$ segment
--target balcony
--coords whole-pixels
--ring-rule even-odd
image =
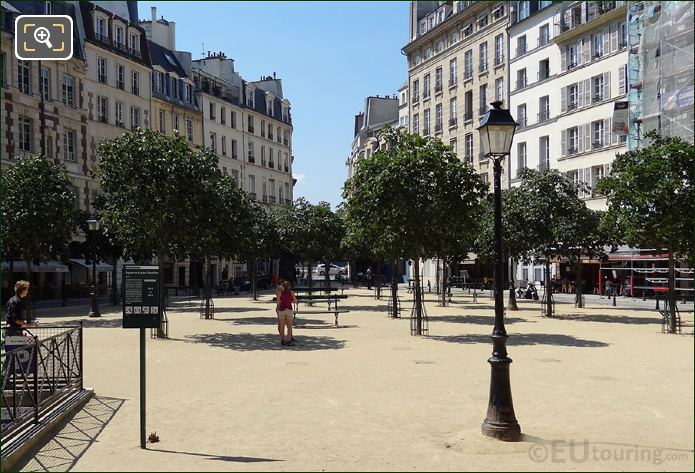
[[[521,116],[517,118],[517,121],[519,124],[518,128],[521,129],[527,127],[527,117],[525,116]]]
[[[594,94],[592,97],[592,103],[597,103],[602,101],[603,99],[603,94]]]
[[[541,123],[546,121],[550,119],[550,115],[549,110],[543,110],[537,114],[537,119],[538,123]]]
[[[125,128],[125,125],[123,121],[117,120],[115,123],[116,126],[123,128]]]
[[[479,73],[483,73],[487,72],[488,68],[488,66],[487,61],[483,62],[479,65]]]
[[[274,162],[273,160],[269,160],[268,162],[268,166],[271,168],[274,168],[275,167]]]
[[[139,95],[139,87],[137,86],[133,86],[132,89],[132,93],[135,95]]]
[[[494,63],[495,67],[503,65],[504,61],[504,55],[502,54],[495,56]]]
[[[567,110],[569,111],[577,109],[577,103],[576,101],[575,101],[568,102],[567,106]]]
[[[457,118],[454,117],[449,119],[449,126],[452,127],[456,126],[457,124]]]
[[[107,76],[104,74],[98,74],[98,82],[101,83],[107,83]]]
[[[455,86],[457,85],[457,81],[456,78],[450,78],[448,84],[450,88]]]
[[[285,199],[284,203],[288,205],[292,204],[292,200],[290,199]]]
[[[526,87],[527,86],[527,82],[526,78],[522,78],[524,79],[518,79],[516,82],[516,90],[520,90]]]
[[[108,123],[108,117],[104,115],[100,115],[99,118],[99,122],[104,123]]]
[[[424,129],[423,127],[423,136],[429,136],[430,134],[430,129],[429,127],[425,127]]]
[[[541,81],[549,78],[550,74],[549,68],[547,69],[540,69],[537,76],[538,77],[538,81]]]
[[[126,44],[121,42],[116,41],[114,44],[117,50],[122,51],[120,52],[128,53],[128,48]]]
[[[419,95],[420,94],[416,94],[412,97],[412,101],[414,105],[415,104],[419,103],[420,98]]]
[[[522,55],[526,54],[527,50],[526,44],[521,46],[517,46],[516,51],[516,57],[522,56]]]
[[[286,164],[284,167],[284,172],[289,172],[289,168]]]
[[[117,81],[116,83],[116,87],[121,90],[124,90],[125,88],[125,83],[122,81]]]
[[[287,138],[283,138],[283,145],[285,146],[289,146],[289,144],[287,143],[289,143]]]
[[[250,133],[254,133],[254,129],[255,130],[253,126],[249,126],[247,131]]]
[[[480,107],[479,112],[479,116],[482,116],[486,114],[489,110],[487,106],[484,105]]]
[[[471,111],[467,111],[464,115],[464,120],[465,122],[472,121],[473,119],[473,112]]]
[[[130,55],[138,58],[141,58],[141,51],[138,49],[132,48],[128,48],[128,51]]]
[[[464,80],[467,80],[472,79],[473,75],[473,70],[471,69],[466,69],[464,72]]]
[[[231,157],[233,158],[231,159],[236,159],[234,160],[238,159],[238,155],[237,153],[233,153]]]
[[[442,91],[442,85],[441,83],[437,83],[434,88],[435,94],[441,93]]]
[[[545,45],[549,43],[549,35],[547,34],[543,35],[538,36],[538,46],[540,47]]]
[[[110,44],[110,40],[108,36],[98,32],[95,34],[96,40],[106,44]]]
[[[603,147],[603,142],[602,140],[592,141],[592,149],[599,149]]]
[[[556,41],[565,41],[571,37],[578,36],[597,26],[605,24],[609,22],[613,19],[618,19],[626,13],[617,11],[620,7],[624,6],[627,2],[621,1],[593,1],[591,2],[583,2],[570,8],[569,21],[565,21],[565,12],[561,10],[560,14],[561,22],[555,25],[555,34],[553,39]],[[601,19],[601,21],[590,26],[585,26],[599,19]]]
[[[483,162],[487,160],[487,157],[482,151],[478,153],[478,158],[479,162]]]
[[[439,133],[442,132],[442,122],[437,122],[435,125],[435,133]]]
[[[428,100],[430,98],[430,94],[429,90],[425,90],[423,93],[423,100]]]
[[[255,158],[253,154],[251,153],[249,153],[248,156],[248,162],[251,163],[255,163]]]
[[[568,155],[573,155],[578,153],[578,149],[575,145],[575,147],[568,147]]]
[[[255,200],[257,196],[258,195],[254,192],[249,192],[249,195]]]

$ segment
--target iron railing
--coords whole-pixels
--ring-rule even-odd
[[[1,363],[2,384],[1,437],[3,443],[14,433],[33,423],[38,424],[42,413],[47,412],[69,396],[83,388],[83,328],[81,323],[77,326],[55,326],[25,329],[21,331],[21,343],[9,346],[10,350],[6,351],[6,342],[16,340],[3,340],[2,346]]]

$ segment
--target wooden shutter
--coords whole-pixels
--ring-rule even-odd
[[[567,87],[562,87],[561,90],[561,113],[563,113],[567,111]]]
[[[592,175],[591,170],[592,172],[591,167],[589,167],[583,169],[583,182],[590,187],[591,187],[591,177]],[[591,195],[591,189],[588,189],[590,190],[584,192],[584,196],[588,196],[587,197]]]
[[[626,65],[622,65],[624,66],[620,66],[619,71],[619,94],[624,94],[625,92],[625,71]]]
[[[603,56],[607,55],[611,52],[611,44],[610,29],[608,26],[603,29]]]
[[[618,49],[619,28],[619,24],[613,24],[610,30],[610,42],[611,50],[610,48],[611,53],[616,52]]]
[[[617,133],[612,133],[612,118],[607,118],[603,120],[604,124],[604,146],[608,146],[616,143],[617,139]]]
[[[592,136],[591,123],[588,123],[583,125],[584,129],[584,142],[585,150],[589,151],[591,149],[592,145]]]
[[[603,95],[603,99],[607,99],[611,98],[610,75],[610,71],[603,73],[603,82],[604,86]]]
[[[561,72],[562,72],[566,71],[567,67],[567,49],[564,45],[561,49]]]
[[[577,149],[576,151],[580,153],[584,151],[584,147],[583,132],[584,126],[580,125],[576,127],[577,129]]]
[[[586,64],[590,63],[591,59],[591,37],[592,36],[588,35],[583,38],[583,40],[579,42],[579,46],[577,47],[581,47],[582,42],[583,44],[583,62],[580,63]]]
[[[591,103],[592,97],[591,93],[592,95],[591,79],[587,79],[585,80],[584,81],[584,93],[585,95],[584,102],[588,107]]]
[[[563,129],[562,131],[561,129],[561,153],[562,157],[568,156],[567,155],[567,130]]]
[[[604,177],[608,177],[610,175],[611,169],[611,163],[605,163],[607,164],[603,164],[603,173]]]
[[[577,107],[580,108],[584,107],[585,104],[584,99],[584,88],[583,81],[579,81],[577,85]]]

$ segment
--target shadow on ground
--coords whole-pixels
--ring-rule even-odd
[[[254,317],[232,318],[215,318],[215,320],[231,322],[235,325],[272,325],[274,326],[278,324],[278,319],[276,315],[275,317]],[[326,320],[314,319],[307,319],[297,315],[296,320],[301,321],[302,324],[306,323],[313,324],[325,324]]]
[[[97,438],[123,405],[125,399],[95,396],[69,421],[67,425],[63,428],[44,445],[32,454],[30,460],[19,470],[24,471],[54,472],[63,471],[70,471],[93,443],[97,442]]]
[[[154,452],[177,454],[184,455],[202,457],[211,460],[230,462],[248,463],[265,462],[272,462],[285,461],[283,460],[254,457],[234,456],[229,456],[209,454],[185,452],[183,451],[176,451],[150,448],[147,450]]]
[[[610,346],[609,344],[598,341],[577,338],[569,335],[557,334],[529,333],[531,334],[510,334],[506,344],[510,346],[537,345],[571,346],[576,347],[589,347],[593,348]],[[468,344],[475,343],[491,344],[491,339],[490,335],[474,334],[466,334],[464,335],[438,336],[433,336],[427,337],[433,340],[455,343],[464,343]]]
[[[283,350],[331,350],[344,348],[345,344],[345,340],[339,340],[334,338],[321,336],[306,336],[304,335],[296,337],[300,342],[294,347],[285,347],[280,345],[279,335],[275,334],[258,334],[242,333],[238,334],[220,333],[213,334],[201,334],[188,336],[184,341],[188,343],[201,343],[216,347],[240,351]]]
[[[600,314],[580,314],[575,313],[571,314],[559,314],[552,319],[593,322],[612,323],[637,324],[648,325],[652,324],[656,325],[660,325],[662,321],[661,318],[653,317],[637,317],[620,315]]]
[[[76,319],[65,321],[46,323],[40,322],[40,327],[63,326],[78,326],[82,322],[84,328],[122,328],[122,317],[106,317],[90,318],[85,316],[84,318]]]
[[[494,316],[472,315],[449,315],[445,316],[433,315],[429,315],[429,321],[432,322],[467,323],[472,324],[488,325],[492,327],[494,324]],[[536,323],[536,321],[522,318],[510,317],[505,317],[504,322],[509,324],[522,322],[527,323]]]

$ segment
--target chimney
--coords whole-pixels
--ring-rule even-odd
[[[152,8],[151,6],[151,22],[150,29],[151,41],[156,42],[158,38],[157,39],[156,33],[156,29],[157,21],[156,23],[157,8],[153,6]]]
[[[153,6],[152,8],[151,6],[151,19],[152,23],[155,23],[156,21],[157,12],[157,8]]]
[[[273,72],[273,79],[276,79],[276,74],[277,73]]]

